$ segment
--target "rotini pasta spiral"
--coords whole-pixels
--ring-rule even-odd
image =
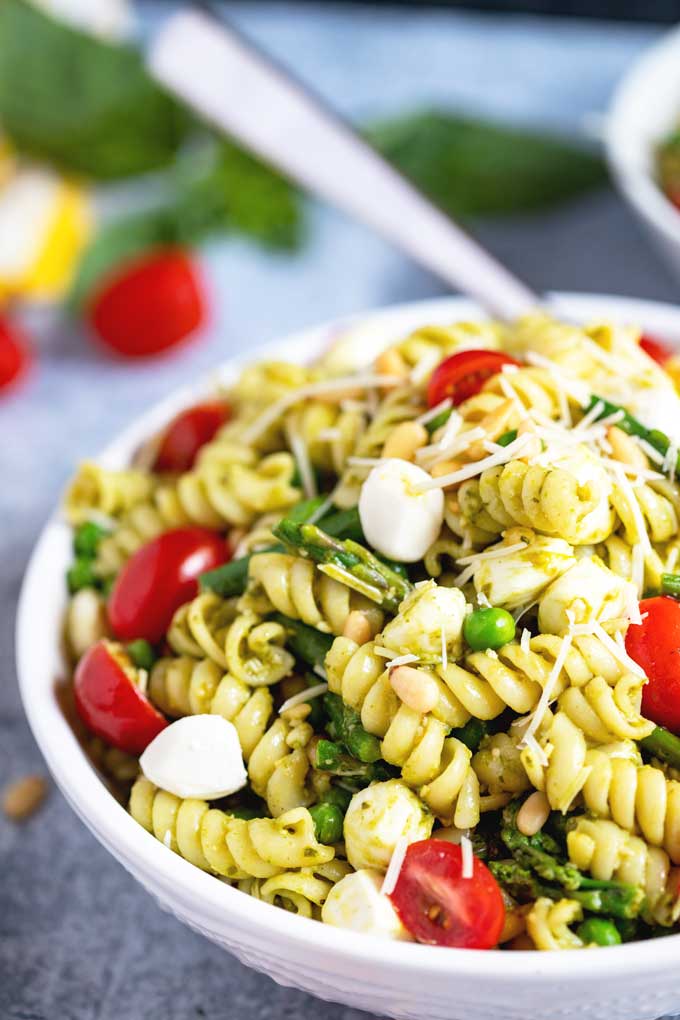
[[[181,607],[174,615],[167,637],[171,648],[178,654],[202,659],[205,655],[238,680],[250,686],[272,685],[290,674],[294,664],[294,657],[284,647],[287,636],[284,626],[273,621],[264,621],[250,611],[238,612],[233,601],[222,599],[213,593],[207,592]]]
[[[479,477],[463,483],[458,492],[459,511],[469,523],[491,536],[500,534],[504,529],[518,524],[546,534],[560,537],[572,545],[585,545],[602,541],[614,531],[616,516],[610,503],[613,487],[605,470],[586,447],[579,447],[548,466],[528,464],[518,458],[500,466],[486,469]]]
[[[320,910],[334,885],[353,871],[347,862],[336,859],[315,868],[303,868],[298,871],[286,871],[266,880],[258,879],[241,880],[238,884],[239,889],[258,899],[284,908],[301,916],[320,918]]]
[[[526,918],[527,931],[536,948],[540,950],[579,949],[584,947],[584,941],[569,927],[583,919],[583,910],[577,901],[564,898],[556,902],[543,896],[535,901]]]
[[[350,407],[344,411],[338,404],[317,400],[311,400],[285,417],[285,425],[290,432],[298,435],[304,444],[312,464],[322,470],[339,475],[343,472],[348,457],[353,454],[366,427],[366,415],[362,410]]]
[[[337,581],[320,572],[312,561],[283,553],[259,553],[251,558],[249,566],[249,577],[263,589],[272,607],[287,616],[296,619],[327,633],[342,634],[350,613],[354,611],[361,611],[369,626],[371,634],[376,634],[382,625],[383,614],[376,606],[363,596]]]
[[[459,350],[467,348],[498,348],[503,334],[503,327],[496,323],[488,322],[459,322],[447,325],[430,325],[419,327],[391,348],[398,353],[408,368],[414,368],[424,361],[434,368],[440,361]]]
[[[182,799],[155,787],[145,777],[140,777],[133,786],[130,797],[129,810],[135,820],[173,851],[203,870],[223,876],[233,881],[250,877],[269,878],[289,869],[308,868],[331,861],[335,854],[334,850],[317,842],[314,832],[314,823],[306,808],[297,808],[276,819],[238,819],[197,799]]]
[[[74,526],[90,519],[93,514],[102,514],[108,517],[119,517],[135,505],[148,499],[151,494],[154,484],[150,475],[145,472],[134,470],[108,470],[94,463],[88,462],[82,464],[76,476],[67,489],[64,502],[67,519]]]

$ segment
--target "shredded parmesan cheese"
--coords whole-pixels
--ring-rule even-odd
[[[468,836],[462,834],[460,843],[462,854],[462,866],[461,877],[464,879],[469,879],[473,877],[474,857],[472,844]]]
[[[416,418],[415,421],[419,424],[425,425],[436,418],[440,414],[452,407],[452,398],[445,398],[445,399]]]
[[[282,703],[279,709],[279,716],[290,709],[314,699],[325,693],[328,689],[328,682],[323,682],[303,690],[292,696]]]
[[[561,646],[542,692],[538,703],[530,718],[529,724],[519,745],[520,748],[528,746],[528,739],[534,735],[552,699],[552,694],[557,683],[572,643],[572,626],[570,626],[570,632],[563,637]]]
[[[484,560],[497,559],[510,555],[518,551],[527,549],[527,543],[523,541],[507,545],[497,546],[485,551],[466,557],[459,558],[455,561],[460,565],[476,564]]]
[[[520,647],[522,651],[526,653],[530,651],[530,647],[531,633],[526,627],[522,631],[520,642]]]
[[[381,893],[386,896],[391,894],[395,889],[409,844],[407,838],[402,836],[397,839],[381,888]]]
[[[637,534],[638,541],[643,548],[645,556],[652,552],[651,544],[642,513],[630,481],[626,477],[624,472],[616,462],[612,462],[612,469],[616,476],[620,491],[628,504]]]
[[[533,734],[527,734],[523,739],[519,746],[524,746],[534,757],[537,764],[541,767],[547,767],[549,763],[548,756]]]
[[[312,468],[307,447],[301,435],[294,428],[290,427],[286,430],[290,448],[292,452],[298,467],[305,497],[309,499],[315,498],[317,494],[317,488],[315,476]]]
[[[327,679],[327,675],[324,667],[319,664],[315,664],[313,667],[313,672],[320,676],[325,682]]]
[[[397,667],[397,666],[411,664],[419,661],[419,657],[413,653],[409,653],[396,657],[390,659],[389,666],[390,670]]]
[[[533,435],[525,434],[520,436],[500,451],[474,463],[466,465],[458,470],[437,478],[433,478],[414,487],[418,491],[425,491],[435,488],[445,488],[481,474],[486,469],[506,463],[515,458],[528,443],[533,441]]]
[[[593,634],[599,638],[603,644],[622,665],[631,672],[640,677],[646,677],[643,669],[626,653],[625,648],[618,644],[604,629],[601,624],[596,621],[592,621],[587,624],[576,625],[571,628],[571,632],[575,635],[588,634]]]
[[[584,383],[566,374],[562,366],[548,358],[535,352],[527,352],[526,361],[532,365],[543,368],[550,372],[556,386],[564,391],[569,396],[583,407],[587,406],[590,401],[590,394],[589,387]]]

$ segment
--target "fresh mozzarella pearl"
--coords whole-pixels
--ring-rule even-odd
[[[179,719],[160,732],[147,747],[140,758],[140,766],[144,775],[155,785],[181,798],[215,799],[234,793],[246,784],[247,777],[237,732],[232,723],[217,715],[202,714]]]
[[[407,461],[391,457],[373,468],[362,487],[359,503],[359,511],[362,527],[367,540],[379,553],[402,562],[415,562],[421,559],[440,533],[444,515],[444,495],[440,488],[418,491],[417,486],[430,480],[430,476],[419,467]]]
[[[364,869],[348,875],[337,883],[331,890],[322,909],[321,916],[324,923],[358,932],[366,933],[398,940],[412,941],[411,937],[402,924],[388,897],[381,893],[383,875],[376,870]]]
[[[402,781],[396,779],[373,784],[353,796],[345,816],[344,835],[348,861],[355,869],[372,868],[379,870],[387,870],[399,838],[405,837],[409,843],[428,838],[435,820],[423,803]]]

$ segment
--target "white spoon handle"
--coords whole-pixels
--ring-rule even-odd
[[[230,28],[205,12],[187,7],[169,18],[152,44],[148,60],[150,71],[160,82],[206,118],[308,190],[370,226],[452,286],[473,297],[492,314],[508,320],[539,304],[539,298],[428,200],[318,99]]]

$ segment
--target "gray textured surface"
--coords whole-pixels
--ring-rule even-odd
[[[75,331],[42,323],[40,367],[26,390],[0,405],[0,774],[2,780],[44,767],[22,715],[14,677],[12,630],[21,577],[34,537],[77,459],[92,453],[125,422],[191,373],[202,370],[235,350],[320,319],[371,306],[438,294],[439,285],[361,229],[327,211],[316,210],[311,218],[310,242],[295,259],[272,258],[236,242],[216,246],[204,256],[215,305],[215,325],[202,343],[165,362],[133,368],[101,359]],[[45,808],[20,829],[0,818],[0,1017],[16,1020],[81,1020],[306,1017],[322,1014],[330,1020],[358,1020],[361,1014],[274,986],[164,915],[83,828],[54,789]],[[655,29],[427,13],[253,6],[232,8],[240,23],[351,114],[398,110],[429,99],[517,119],[577,129],[585,114],[604,109],[613,84],[633,56],[656,35]],[[538,288],[601,290],[674,300],[678,292],[617,197],[607,193],[539,219],[485,227],[481,237]]]

